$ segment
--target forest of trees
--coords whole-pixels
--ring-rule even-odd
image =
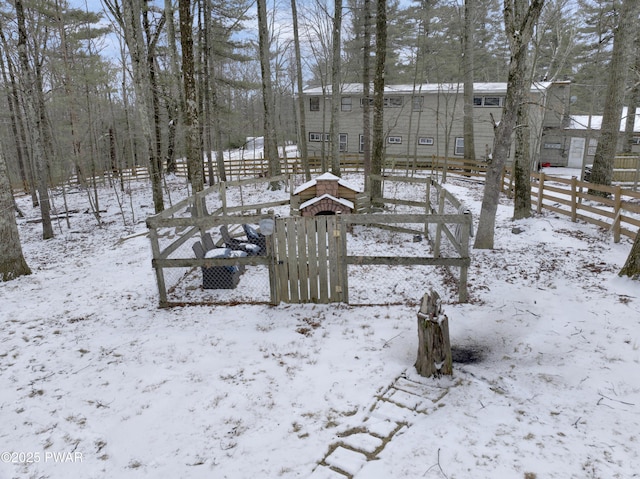
[[[529,40],[516,47],[526,49],[525,81],[571,79],[572,83],[572,114],[600,114],[604,111],[616,33],[622,18],[621,11],[636,0],[341,0],[292,0],[288,3],[263,0],[107,0],[89,2],[62,0],[0,0],[0,122],[1,176],[9,174],[13,186],[30,193],[33,201],[42,211],[44,239],[54,235],[48,220],[48,189],[76,175],[80,182],[90,182],[95,174],[140,164],[150,169],[155,210],[163,210],[162,175],[176,170],[176,158],[187,158],[190,182],[195,191],[203,188],[204,178],[226,178],[221,151],[243,145],[247,136],[264,136],[270,175],[279,172],[276,145],[289,141],[305,144],[297,125],[305,123],[295,96],[301,87],[330,85],[335,81],[384,85],[450,82],[478,81],[507,82],[514,62],[514,39],[522,32],[505,28],[509,8],[518,16],[532,5],[539,4]],[[631,104],[638,93],[640,50],[636,27],[627,33],[622,91],[623,101]],[[371,142],[375,145],[375,110]],[[630,9],[637,25],[638,9]],[[340,171],[335,161],[330,168]]]

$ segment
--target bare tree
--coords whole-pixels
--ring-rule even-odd
[[[4,55],[0,54],[0,70],[7,93],[7,101],[10,117],[11,130],[16,149],[16,156],[23,190],[31,192],[33,206],[37,205],[37,197],[34,186],[32,170],[30,163],[25,132],[23,127],[24,123],[20,106],[20,101],[15,74],[15,68],[13,64],[13,60],[8,51],[6,38],[0,22],[0,38],[4,51]],[[4,56],[5,54],[7,60],[5,68]]]
[[[33,159],[35,164],[35,172],[37,176],[37,186],[43,229],[43,239],[49,239],[54,236],[50,213],[50,205],[49,201],[47,169],[45,158],[42,121],[44,114],[39,109],[44,102],[40,100],[44,93],[36,88],[35,74],[29,61],[27,50],[27,35],[24,6],[22,0],[16,0],[15,4],[18,29],[18,53],[22,70],[23,86],[23,99],[26,109],[26,115],[27,129],[30,135]]]
[[[193,190],[197,192],[204,189],[203,160],[200,151],[200,144],[195,76],[192,30],[193,26],[193,18],[191,12],[191,0],[179,0],[180,38],[181,38],[182,56],[183,83],[185,103],[185,110],[183,114],[185,133],[186,153],[190,180]]]
[[[299,128],[298,141],[303,169],[305,174],[305,178],[308,182],[311,178],[307,144],[305,107],[304,98],[302,94],[303,90],[303,77],[300,42],[298,23],[298,17],[296,0],[291,0],[292,17],[294,38],[295,59],[297,88],[298,92]]]
[[[504,13],[505,29],[511,53],[506,97],[500,121],[494,128],[495,134],[493,153],[488,165],[480,218],[474,247],[480,249],[492,249],[494,245],[495,221],[501,187],[502,172],[510,152],[513,132],[516,123],[518,106],[523,103],[530,85],[526,65],[526,56],[529,43],[532,37],[535,25],[546,0],[504,0]]]
[[[640,279],[640,228],[636,235],[632,248],[626,261],[623,267],[619,273],[620,276],[626,276],[631,277],[634,279]]]
[[[475,0],[465,0],[464,5],[463,53],[464,97],[464,104],[463,109],[464,113],[463,122],[464,148],[464,159],[472,163],[476,158],[474,142],[474,106],[473,102],[474,92],[474,51],[475,47],[474,38],[474,34]]]
[[[611,185],[613,173],[613,164],[620,132],[620,126],[624,96],[624,91],[631,51],[628,47],[633,41],[637,27],[640,4],[637,0],[623,0],[621,9],[618,18],[618,23],[614,31],[614,38],[613,49],[609,69],[609,75],[600,138],[596,148],[590,182],[601,185]],[[588,193],[602,196],[607,194],[600,191],[590,189]]]
[[[386,0],[377,0],[376,19],[376,26],[375,30],[376,36],[376,59],[374,79],[373,122],[373,131],[371,171],[372,175],[381,175],[385,154],[384,143],[385,138],[384,125],[384,98],[385,76],[385,65],[387,45],[387,21],[386,10],[387,4]],[[371,196],[372,204],[379,202],[382,197],[382,183],[380,179],[371,179]]]
[[[262,92],[264,112],[264,149],[270,177],[278,176],[281,172],[279,156],[276,141],[275,123],[273,103],[273,94],[271,74],[268,22],[267,15],[266,0],[257,0],[258,14],[259,44],[259,51],[262,80]],[[270,188],[273,190],[281,189],[282,185],[277,181],[270,182]]]
[[[363,0],[363,15],[364,19],[363,26],[363,64],[362,73],[363,95],[363,154],[364,184],[364,188],[366,192],[370,192],[371,154],[371,130],[370,126],[371,122],[370,111],[370,81],[371,83],[370,72],[371,42],[371,0]]]
[[[526,218],[531,216],[531,171],[530,146],[531,130],[529,124],[529,105],[526,101],[518,106],[517,123],[517,127],[515,132],[516,140],[516,148],[513,168],[514,184],[514,210],[513,219],[519,219]]]
[[[164,21],[158,24],[156,30],[152,33],[146,17],[148,13],[149,6],[145,0],[101,0],[122,30],[125,42],[130,55],[132,75],[136,100],[136,111],[139,117],[148,156],[148,162],[151,175],[154,206],[155,211],[160,213],[164,208],[164,203],[162,187],[162,163],[158,157],[157,138],[157,130],[156,126],[159,119],[156,115],[157,111],[154,107],[154,100],[152,96],[152,82],[151,76],[155,74],[153,58],[158,37]],[[147,45],[144,39],[145,29],[147,34]]]
[[[14,200],[11,188],[6,162],[2,153],[0,151],[0,244],[2,244],[2,248],[0,248],[0,281],[6,281],[11,280],[23,275],[32,274],[24,258],[21,245],[14,213]]]
[[[341,40],[342,18],[342,0],[334,0],[334,8],[332,44],[332,83],[331,106],[330,132],[331,150],[331,169],[332,173],[338,176],[340,175],[340,163],[339,159],[340,149],[340,143],[339,138],[340,134],[339,121],[342,88],[341,87]]]
[[[623,152],[628,154],[632,153],[633,138],[635,134],[635,127],[636,111],[640,103],[640,28],[636,33],[636,37],[633,51],[635,59],[633,67],[630,72],[631,78],[631,89],[629,95],[629,100],[627,103],[627,114],[625,122],[625,140],[623,146]]]

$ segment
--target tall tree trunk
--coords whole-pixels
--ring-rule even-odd
[[[279,155],[277,150],[273,101],[269,47],[269,37],[267,15],[266,0],[257,0],[258,14],[259,40],[259,52],[261,69],[262,85],[262,90],[264,113],[264,145],[265,157],[267,161],[269,178],[273,178],[280,175],[281,171]],[[271,190],[279,190],[282,186],[277,180],[270,183]]]
[[[620,126],[624,96],[624,91],[630,57],[628,45],[633,41],[637,27],[639,2],[635,0],[624,0],[619,14],[617,27],[614,32],[613,50],[609,67],[609,76],[606,93],[600,138],[597,145],[590,179],[591,183],[602,185],[611,185],[613,173],[613,165],[620,133]],[[604,196],[609,194],[590,189],[589,193],[593,195]]]
[[[502,187],[501,183],[504,166],[509,156],[512,140],[512,134],[516,123],[518,107],[524,100],[529,88],[529,82],[526,73],[526,55],[528,46],[545,0],[532,0],[530,5],[528,0],[504,0],[505,31],[508,39],[511,53],[506,96],[500,121],[494,128],[495,134],[493,156],[489,163],[486,175],[484,192],[478,228],[474,247],[480,249],[492,249],[494,245],[495,223],[499,197]]]
[[[464,148],[464,159],[470,163],[474,162],[476,158],[474,142],[474,106],[473,102],[474,92],[474,51],[475,47],[474,38],[474,28],[475,4],[476,0],[465,0],[464,5],[463,53],[464,97],[463,112],[464,110],[463,126]]]
[[[148,154],[148,162],[151,173],[154,208],[157,214],[164,209],[164,203],[162,187],[162,171],[158,169],[158,159],[156,155],[154,115],[152,100],[150,95],[151,88],[148,53],[151,57],[159,34],[159,30],[150,38],[147,47],[152,51],[146,53],[141,15],[145,18],[148,6],[145,0],[130,0],[120,3],[116,0],[103,0],[103,3],[120,23],[130,55],[136,101],[136,112],[138,113],[145,143],[145,150]]]
[[[386,0],[377,0],[376,19],[376,62],[374,80],[373,144],[371,171],[372,175],[381,175],[383,166],[385,153],[384,142],[385,138],[384,125],[384,97],[387,32]],[[382,195],[382,183],[380,178],[371,179],[371,200],[373,205],[380,206]]]
[[[143,16],[143,26],[147,40],[146,55],[146,65],[148,72],[150,90],[149,92],[151,104],[153,132],[153,146],[150,161],[152,181],[152,185],[161,185],[163,165],[162,158],[162,136],[160,124],[160,106],[158,88],[156,76],[156,71],[155,50],[158,37],[164,23],[164,15],[161,19],[155,33],[151,31],[148,15],[150,11],[146,10]],[[162,199],[162,190],[160,186],[159,194]]]
[[[191,12],[191,0],[179,0],[180,33],[182,53],[183,84],[186,110],[182,113],[185,127],[185,142],[187,159],[191,185],[195,192],[202,191],[204,187],[203,168],[203,161],[201,153],[199,133],[199,122],[197,106],[193,45],[193,37],[192,33],[193,23]]]
[[[215,113],[213,114],[214,128],[216,151],[216,162],[218,174],[221,181],[227,181],[226,171],[224,161],[224,156],[222,132],[221,117],[221,106],[219,103],[218,93],[215,84],[212,88],[212,96],[213,106]]]
[[[342,17],[342,0],[334,0],[334,7],[333,29],[332,50],[332,85],[331,108],[330,130],[331,148],[331,171],[335,176],[340,176],[340,121],[339,121],[341,102],[341,39]]]
[[[627,276],[636,279],[640,278],[640,228],[636,235],[632,248],[626,261],[623,267],[619,273],[619,276]]]
[[[529,106],[528,102],[523,102],[518,106],[517,125],[515,133],[516,137],[516,148],[514,162],[515,194],[514,197],[514,212],[513,219],[519,219],[526,218],[531,216],[531,183],[530,179],[531,173],[530,144],[530,139],[531,131],[529,125]]]
[[[2,78],[7,90],[7,102],[9,110],[12,136],[13,136],[16,149],[16,156],[23,190],[25,193],[31,191],[32,187],[27,169],[28,159],[28,155],[22,135],[19,117],[20,113],[20,107],[18,101],[18,92],[16,87],[12,60],[6,49],[6,44],[4,34],[0,27],[0,35],[4,49],[4,53],[7,54],[7,64],[5,69],[4,56],[0,53],[0,70],[2,73]]]
[[[55,4],[57,19],[57,24],[60,42],[60,49],[62,50],[63,70],[62,79],[66,102],[68,119],[71,137],[72,155],[72,159],[77,175],[78,182],[84,186],[85,182],[84,176],[79,172],[83,171],[81,164],[81,141],[78,132],[78,116],[74,99],[74,93],[71,88],[72,84],[71,73],[72,61],[65,28],[62,19],[62,7],[59,0],[55,0]]]
[[[299,125],[298,145],[300,152],[303,170],[307,181],[311,179],[307,142],[305,104],[303,94],[303,76],[301,54],[298,26],[298,18],[296,0],[291,0],[295,55],[296,71],[296,76],[298,95]]]
[[[364,18],[363,33],[363,69],[362,73],[363,93],[363,159],[364,181],[364,188],[365,192],[370,192],[371,186],[371,181],[370,177],[371,171],[371,120],[370,113],[371,109],[370,98],[370,67],[371,45],[371,0],[363,0],[363,14]]]
[[[632,153],[633,138],[635,133],[634,129],[635,125],[636,110],[640,104],[640,29],[634,33],[636,38],[633,51],[635,59],[634,65],[630,72],[632,76],[631,83],[632,85],[627,104],[627,114],[625,124],[625,135],[624,139],[623,152],[628,154]]]
[[[185,111],[184,104],[184,97],[181,86],[181,79],[177,49],[174,15],[173,0],[164,0],[165,19],[167,27],[167,41],[169,53],[170,65],[170,75],[173,80],[170,84],[168,96],[167,101],[167,109],[169,117],[168,138],[167,146],[166,169],[167,173],[174,173],[178,170],[175,160],[175,142],[177,126],[180,120],[179,113]],[[174,94],[174,87],[177,94]]]
[[[35,173],[37,177],[37,186],[43,229],[43,239],[49,239],[54,236],[50,213],[50,208],[47,178],[47,172],[41,126],[41,116],[38,110],[38,93],[35,88],[35,78],[30,66],[27,54],[27,37],[23,0],[15,0],[16,16],[18,27],[18,52],[22,68],[24,101],[27,115],[27,126],[31,139],[33,160],[35,164]]]
[[[0,243],[2,246],[0,249],[0,281],[8,281],[23,275],[32,274],[24,258],[21,245],[14,212],[14,200],[11,189],[8,171],[4,156],[0,152]]]

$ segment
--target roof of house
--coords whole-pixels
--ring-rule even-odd
[[[293,195],[297,194],[314,186],[317,184],[317,180],[321,180],[338,181],[339,185],[347,188],[358,193],[359,191],[357,188],[351,185],[347,182],[343,180],[339,177],[329,172],[326,172],[321,175],[299,186],[294,190]]]
[[[593,130],[600,130],[602,125],[603,115],[570,115],[570,125],[564,130],[586,130],[590,128]],[[627,113],[628,109],[627,107],[623,107],[620,125],[620,131],[624,132],[626,127]],[[640,108],[637,108],[634,123],[633,132],[640,132]]]
[[[464,92],[463,84],[459,83],[423,83],[425,84],[386,85],[384,91],[388,94],[443,93]],[[474,93],[482,94],[493,93],[505,93],[507,89],[507,82],[487,82],[485,83],[474,83]],[[362,83],[348,83],[342,85],[341,92],[344,94],[361,94],[363,90]],[[303,92],[303,94],[310,95],[329,95],[332,91],[332,86],[328,85],[324,87],[307,88]],[[534,82],[531,86],[531,92],[539,92],[546,91],[551,85],[563,83],[570,84],[570,81],[564,82]]]

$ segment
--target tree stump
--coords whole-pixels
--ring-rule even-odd
[[[424,377],[438,377],[442,375],[452,375],[452,355],[449,336],[448,319],[442,312],[440,296],[434,291],[424,295],[420,309],[417,314],[418,322],[418,334],[419,342],[417,359],[415,365],[417,372]]]

